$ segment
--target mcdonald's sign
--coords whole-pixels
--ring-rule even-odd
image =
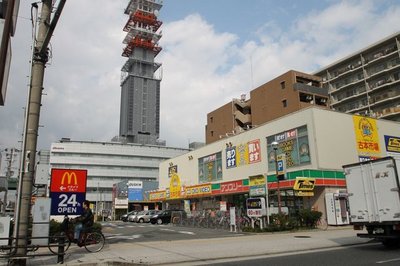
[[[51,169],[51,177],[50,192],[74,193],[85,193],[86,191],[87,170],[67,169]]]

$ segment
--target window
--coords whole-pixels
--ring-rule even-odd
[[[214,134],[214,132],[212,131],[210,133],[212,137]]]
[[[213,123],[213,117],[210,117],[210,123]]]
[[[281,89],[285,89],[285,81],[283,81],[279,84],[281,84]]]
[[[282,100],[282,104],[285,109],[287,106],[287,100],[285,99],[286,100]]]

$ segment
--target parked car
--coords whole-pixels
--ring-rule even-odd
[[[171,222],[171,218],[174,217],[186,218],[187,216],[186,212],[183,210],[165,210],[157,214],[150,218],[150,223],[155,224],[166,224]]]
[[[146,223],[150,222],[150,218],[157,214],[160,211],[156,210],[150,210],[146,211],[143,212],[145,213],[137,214],[133,220],[135,222],[142,223],[146,222]]]
[[[146,211],[139,211],[136,213],[132,214],[128,216],[128,221],[131,222],[136,222],[136,220],[137,216],[142,215],[146,213]]]
[[[121,219],[123,222],[127,222],[128,221],[128,217],[131,215],[133,215],[139,212],[137,211],[132,211],[130,212],[129,212],[125,214],[124,213],[121,217]]]

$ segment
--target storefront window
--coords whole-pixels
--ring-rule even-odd
[[[220,152],[204,157],[198,159],[199,173],[199,183],[205,183],[209,182],[222,180],[222,156],[221,152]]]
[[[283,154],[285,155],[286,164],[286,168],[295,167],[299,165],[305,164],[309,164],[311,161],[309,146],[307,126],[306,125],[293,129],[274,135],[267,137],[268,168],[271,172],[275,170],[275,164],[274,151],[272,148],[271,143],[275,141],[279,142],[277,153],[278,155]]]

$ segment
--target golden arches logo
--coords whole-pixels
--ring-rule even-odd
[[[61,185],[64,185],[66,178],[67,180],[67,185],[78,185],[77,177],[75,172],[65,172],[62,177],[61,181]],[[74,183],[71,182],[74,181]]]

